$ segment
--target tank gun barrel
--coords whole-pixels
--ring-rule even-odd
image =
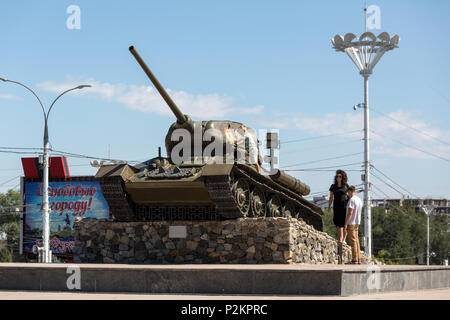
[[[129,50],[151,81],[170,108],[176,117],[178,122],[178,123],[182,124],[188,121],[188,117],[183,114],[171,98],[157,79],[146,64],[134,47],[130,45]]]

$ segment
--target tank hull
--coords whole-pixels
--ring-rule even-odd
[[[222,163],[191,167],[182,165],[182,170],[176,168],[157,173],[149,172],[143,173],[128,165],[112,166],[100,170],[97,176],[100,182],[105,198],[109,204],[112,216],[119,221],[186,220],[219,220],[252,217],[281,216],[299,218],[314,226],[317,230],[322,230],[322,212],[320,208],[303,198],[301,194],[282,185],[273,177],[259,174],[252,166],[244,164],[227,165]]]

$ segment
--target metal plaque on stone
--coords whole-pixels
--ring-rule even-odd
[[[169,226],[169,238],[186,238],[187,236],[187,230],[186,226]]]

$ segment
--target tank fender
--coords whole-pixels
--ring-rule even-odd
[[[202,170],[202,176],[229,176],[233,167],[233,164],[208,164],[210,165],[205,165]]]
[[[95,178],[109,177],[118,176],[122,177],[124,181],[128,179],[133,175],[139,171],[135,168],[127,164],[116,164],[114,165],[105,165],[99,168],[98,172],[96,173]]]

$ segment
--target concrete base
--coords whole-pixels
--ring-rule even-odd
[[[68,283],[76,283],[72,264],[24,264],[2,263],[0,267],[0,290],[76,291],[91,292],[175,293],[218,294],[318,295],[337,295],[341,296],[398,291],[450,288],[450,267],[436,266],[380,266],[348,265],[309,265],[305,264],[293,265],[162,265],[154,266],[134,265],[78,264],[81,289],[68,289]]]
[[[287,264],[295,263],[318,264],[325,263],[336,264],[340,261],[351,262],[351,247],[345,244],[341,248],[335,238],[325,233],[316,230],[305,222],[294,218],[266,218],[250,218],[220,221],[163,221],[141,222],[121,222],[88,218],[82,218],[74,222],[75,238],[75,245],[73,250],[75,263],[108,263],[151,265],[160,264]],[[366,264],[375,262],[361,252],[361,261]]]

